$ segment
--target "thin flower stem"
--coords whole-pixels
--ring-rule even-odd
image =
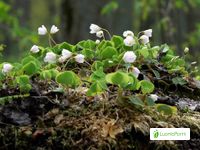
[[[117,92],[118,98],[121,98],[123,95],[123,89],[120,87],[119,87]]]
[[[51,38],[50,34],[48,34],[48,38],[49,46],[52,47]]]
[[[127,71],[126,69],[127,73],[129,72],[129,68],[131,67],[127,67]]]
[[[74,58],[70,58],[70,59],[68,59],[66,63],[64,65],[62,69],[63,71],[64,67],[65,69],[67,65],[71,59],[73,59]]]
[[[104,34],[103,32],[103,39],[106,40]]]
[[[85,63],[89,65],[90,66],[92,65],[88,62],[86,60]]]
[[[118,64],[116,68],[116,70],[118,70],[120,63],[121,65],[122,60],[123,59],[121,59]]]
[[[50,34],[49,33],[51,41],[56,45],[57,44]]]
[[[106,32],[109,36],[110,40],[112,37],[108,30],[104,29],[105,28],[101,28],[102,30]]]
[[[86,82],[87,83],[92,84],[92,82],[82,79],[81,80],[82,82]]]

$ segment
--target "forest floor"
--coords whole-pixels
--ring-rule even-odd
[[[139,109],[117,99],[117,95],[114,90],[113,93],[105,93],[100,96],[92,97],[85,97],[85,88],[83,87],[75,91],[69,90],[67,94],[57,90],[45,90],[52,86],[42,82],[34,85],[30,95],[11,97],[15,100],[0,107],[0,149],[35,149],[39,150],[48,149],[116,149],[137,149],[141,150],[150,149],[188,149],[197,150],[200,146],[200,116],[198,96],[199,95],[194,92],[199,90],[195,87],[191,92],[189,88],[177,87],[176,91],[177,95],[172,93],[171,95],[169,89],[167,98],[160,98],[157,103],[166,103],[177,106],[179,111],[176,115],[164,115],[149,107],[143,109]],[[156,128],[163,128],[172,127],[178,128],[182,127],[191,129],[191,139],[188,141],[150,141],[149,134],[150,128]],[[15,89],[0,89],[1,97],[10,95],[20,92]]]

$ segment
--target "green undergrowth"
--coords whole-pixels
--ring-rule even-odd
[[[43,149],[53,148],[62,149],[70,148],[75,149],[128,149],[165,148],[170,147],[175,149],[182,145],[178,142],[157,142],[149,141],[149,129],[152,127],[187,127],[191,128],[191,132],[195,138],[199,139],[200,122],[199,121],[199,113],[189,110],[181,111],[177,108],[176,103],[179,98],[189,98],[195,101],[199,100],[200,92],[200,84],[198,80],[197,70],[194,65],[195,63],[190,64],[185,61],[184,57],[190,53],[188,48],[184,49],[185,56],[178,56],[175,53],[167,44],[156,46],[152,46],[149,41],[152,35],[152,29],[143,31],[135,35],[130,31],[125,31],[123,36],[115,35],[111,36],[108,31],[94,24],[90,26],[91,33],[102,39],[97,41],[89,40],[83,40],[74,45],[67,42],[57,43],[52,39],[53,34],[59,31],[54,25],[49,33],[43,25],[38,30],[39,35],[48,35],[49,41],[49,47],[38,46],[34,45],[31,49],[29,54],[20,61],[15,63],[4,62],[0,64],[0,101],[3,121],[0,124],[5,127],[5,131],[1,129],[0,136],[3,146],[0,148],[19,148],[24,149],[28,145]],[[110,39],[104,39],[107,33]],[[140,144],[143,139],[146,144]],[[11,114],[20,114],[17,117]],[[9,137],[4,136],[9,133]],[[189,148],[193,147],[189,143]]]

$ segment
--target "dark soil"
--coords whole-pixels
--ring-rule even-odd
[[[199,83],[195,83],[191,78],[191,83],[183,86],[177,85],[173,85],[168,75],[163,75],[161,79],[151,79],[153,75],[149,72],[144,71],[148,76],[154,83],[156,87],[155,93],[161,95],[156,103],[163,103],[175,106],[176,105],[180,110],[177,115],[168,116],[158,113],[155,109],[148,107],[141,109],[136,108],[125,101],[120,101],[117,97],[115,86],[108,90],[113,93],[105,93],[99,96],[93,97],[86,97],[84,87],[77,89],[76,91],[72,90],[60,91],[58,87],[52,83],[43,82],[37,83],[35,79],[32,80],[33,88],[29,95],[20,94],[19,90],[8,87],[0,90],[0,98],[7,99],[5,105],[0,105],[0,149],[5,150],[19,149],[20,150],[26,149],[33,150],[47,150],[72,149],[76,150],[83,149],[93,150],[98,149],[134,149],[139,150],[158,149],[162,150],[166,149],[195,150],[199,149],[200,145],[200,124],[199,101],[200,91],[198,87]],[[187,141],[150,141],[149,136],[149,129],[158,127],[162,128],[173,127],[186,127],[191,129],[191,140]],[[192,105],[196,105],[194,111],[189,110]],[[166,71],[156,69],[160,72],[166,74]],[[139,78],[144,78],[142,73]],[[132,94],[131,92],[125,94]]]
[[[133,107],[126,107],[117,103],[116,96],[107,95],[96,97],[90,99],[79,93],[75,93],[70,97],[62,96],[57,93],[51,94],[43,96],[31,96],[24,98],[15,99],[12,102],[0,107],[0,149],[8,149],[6,150],[15,149],[31,149],[35,150],[48,149],[98,149],[137,149],[141,150],[150,149],[189,149],[196,150],[200,145],[199,122],[183,123],[184,117],[191,117],[191,119],[200,119],[200,113],[193,113],[179,114],[179,116],[172,116],[170,117],[162,116],[156,112],[138,110]],[[152,127],[191,127],[191,141],[149,141],[149,129]],[[65,101],[60,103],[54,103],[56,98]]]

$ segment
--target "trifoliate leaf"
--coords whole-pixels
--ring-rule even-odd
[[[119,36],[114,35],[111,40],[114,44],[114,47],[117,48],[118,48],[123,45],[123,38]]]
[[[74,88],[80,84],[80,82],[81,82],[79,77],[72,71],[64,71],[66,72],[59,73],[56,77],[56,82],[57,82],[65,86]]]
[[[24,73],[28,75],[32,75],[38,72],[39,71],[39,67],[37,65],[34,61],[32,61],[24,65],[22,69],[23,69]]]
[[[95,61],[92,65],[91,69],[94,71],[100,69],[98,68],[103,68],[104,64],[100,61]]]
[[[58,44],[58,48],[60,49],[58,49],[60,52],[56,51],[53,52],[57,53],[60,53],[62,51],[62,49],[66,49],[72,52],[74,51],[75,47],[75,46],[70,44],[66,42],[62,42],[64,43]],[[57,50],[56,48],[55,50]]]
[[[77,47],[83,49],[88,49],[93,50],[94,49],[96,45],[94,41],[90,40],[86,40],[88,41],[82,41],[77,44]]]
[[[139,50],[139,54],[143,56],[145,58],[147,58],[149,55],[149,51],[147,47],[143,47],[143,48]]]
[[[16,76],[16,81],[19,86],[21,92],[28,93],[32,88],[31,84],[30,83],[29,76],[27,75],[22,75],[17,77]]]
[[[154,106],[155,104],[154,100],[152,98],[148,97],[146,97],[146,101],[145,99],[147,106]]]
[[[105,78],[106,74],[103,72],[103,68],[99,68],[99,69],[93,72],[90,77],[91,81],[104,80],[105,80]]]
[[[16,77],[16,80],[18,84],[23,85],[30,84],[29,77],[28,75],[23,75]]]
[[[143,107],[145,104],[144,103],[139,97],[135,96],[131,96],[129,99],[131,103],[137,106]]]
[[[159,79],[160,77],[160,73],[156,70],[152,70],[156,78]]]
[[[129,73],[130,78],[132,79],[131,82],[129,82],[126,88],[132,90],[138,90],[140,88],[140,84],[138,80],[133,74]]]
[[[97,81],[93,83],[92,84],[88,91],[87,90],[87,95],[90,96],[94,96],[94,95],[102,93],[107,87],[106,83],[104,82],[106,81]]]
[[[40,61],[38,61],[35,57],[31,56],[28,56],[23,59],[22,60],[22,64],[23,66],[32,61],[33,62],[34,62],[39,68],[41,64]]]
[[[114,73],[110,73],[106,75],[106,81],[109,83],[120,86],[120,87],[124,87],[128,86],[129,83],[132,82],[132,78],[129,76],[130,75],[121,71],[118,71]]]
[[[145,80],[141,80],[143,81],[140,81],[142,93],[144,94],[148,94],[154,91],[154,84],[152,82]]]
[[[156,108],[158,112],[163,113],[165,115],[172,115],[177,113],[177,108],[175,106],[171,106],[164,104],[156,104]]]
[[[92,59],[94,57],[95,53],[93,50],[89,49],[84,49],[83,48],[82,53],[86,58]]]
[[[45,70],[40,73],[40,78],[44,80],[50,80],[52,77],[50,70]]]
[[[182,78],[180,77],[176,77],[172,79],[173,84],[178,85],[179,84],[180,85],[184,85],[188,83]]]
[[[112,42],[110,41],[108,41],[102,40],[100,44],[97,46],[97,51],[98,49],[97,54],[101,52],[102,52],[102,50],[110,46],[111,47],[113,47],[114,46]]]
[[[105,50],[104,48],[100,54],[101,58],[104,59],[109,59],[110,57],[110,60],[113,56],[118,54],[117,50],[114,48],[109,46],[105,48]]]

